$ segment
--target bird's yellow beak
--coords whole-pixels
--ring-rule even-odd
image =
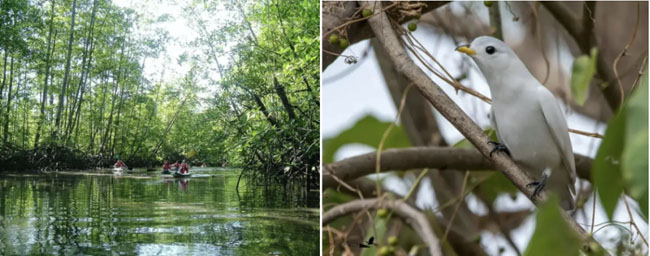
[[[470,46],[466,45],[463,45],[458,47],[457,46],[456,51],[457,51],[470,55],[475,55],[476,53],[476,51],[468,47]]]

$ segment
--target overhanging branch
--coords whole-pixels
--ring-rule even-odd
[[[406,170],[428,168],[448,171],[469,170],[477,171],[482,170],[488,171],[495,170],[494,164],[475,149],[464,149],[448,147],[410,147],[412,148],[392,149],[385,150],[381,152],[380,163],[380,171]],[[369,153],[349,158],[323,166],[322,184],[324,188],[334,187],[338,184],[332,177],[332,174],[347,182],[375,172],[376,152]],[[579,177],[588,180],[590,179],[591,161],[593,160],[588,157],[575,154],[576,171]]]

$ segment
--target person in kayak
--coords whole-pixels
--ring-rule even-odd
[[[174,170],[177,172],[179,171],[180,165],[178,161],[176,161],[173,165]]]
[[[181,166],[180,171],[181,174],[185,174],[189,172],[189,168],[188,163],[187,165],[185,158],[182,162]]]
[[[163,171],[168,171],[172,168],[171,167],[168,160],[167,159],[164,163],[163,167]]]
[[[127,168],[127,167],[124,162],[118,159],[116,163],[114,164],[114,168]]]

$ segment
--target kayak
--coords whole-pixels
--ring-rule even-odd
[[[168,170],[164,170],[163,169],[162,174],[170,174],[172,173]]]
[[[182,174],[178,172],[174,172],[173,175],[173,177],[178,178],[182,178],[191,177],[191,174],[190,173]]]
[[[124,168],[118,167],[120,168],[113,168],[112,171],[116,173],[121,173],[123,169]]]

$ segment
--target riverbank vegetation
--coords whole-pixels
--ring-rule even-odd
[[[169,12],[148,11],[144,2],[138,8],[123,7],[106,0],[49,0],[45,1],[1,1],[0,6],[0,159],[0,168],[4,171],[106,167],[119,157],[132,167],[156,166],[167,160],[188,158],[198,164],[204,162],[212,166],[236,166],[248,170],[244,176],[258,183],[297,181],[301,184],[318,184],[319,148],[319,21],[317,1],[203,1],[178,4]],[[183,23],[195,36],[188,39],[169,28]]]

